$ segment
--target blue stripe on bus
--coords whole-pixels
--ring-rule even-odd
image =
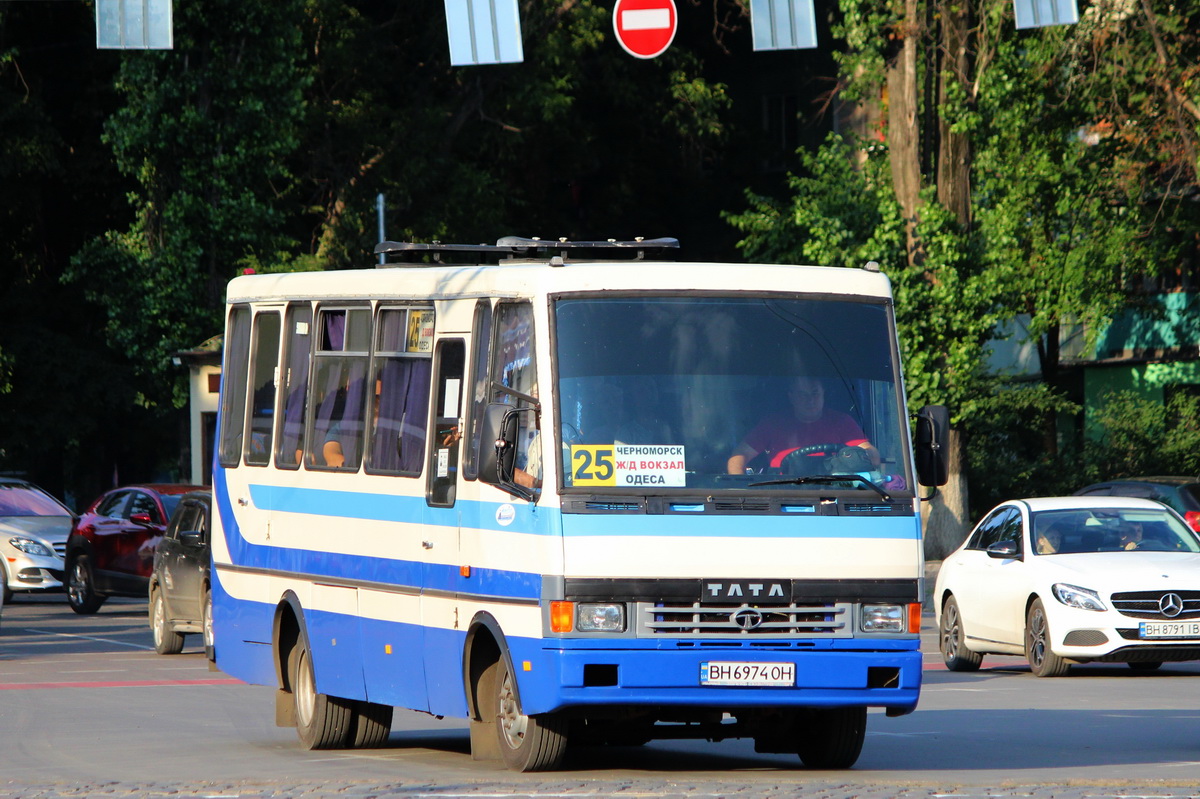
[[[563,514],[557,509],[532,504],[461,501],[452,509],[429,508],[423,497],[250,484],[251,498],[256,508],[338,518],[418,523],[434,526],[452,526],[540,535],[562,534],[566,536],[634,536],[791,538],[844,537],[879,539],[915,539],[920,536],[916,516],[855,516],[701,515],[697,513],[671,514]],[[501,509],[510,514],[502,525]]]
[[[213,476],[214,502],[220,517],[232,563],[238,566],[278,573],[324,577],[346,581],[362,581],[403,588],[453,592],[466,594],[523,599],[538,599],[541,594],[541,574],[471,566],[469,576],[462,576],[459,566],[328,551],[314,551],[252,543],[243,536],[229,494],[225,471],[221,468]],[[453,508],[444,512],[452,515]]]
[[[336,490],[250,485],[250,496],[257,509],[343,519],[410,522],[423,525],[551,535],[560,530],[566,538],[606,536],[627,537],[849,538],[919,540],[920,532],[916,517],[785,516],[672,514],[647,515],[563,514],[556,508],[544,508],[526,503],[459,502],[454,508],[428,508],[423,498]],[[241,535],[236,513],[229,498],[225,469],[214,474],[214,494],[234,564],[274,572],[362,581],[404,588],[526,599],[540,598],[542,577],[537,573],[492,569],[472,564],[469,578],[462,575],[458,566],[394,558],[309,550],[250,543]],[[500,524],[501,507],[512,514],[511,524]]]

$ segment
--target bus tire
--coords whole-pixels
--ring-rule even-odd
[[[514,688],[514,680],[505,659],[501,658],[486,669],[479,682],[485,691],[490,685],[491,689],[487,694],[491,713],[494,717],[501,756],[509,770],[523,772],[555,770],[561,765],[566,753],[568,724],[565,718],[553,714],[523,715],[518,705]]]
[[[351,736],[347,744],[352,748],[379,748],[386,742],[390,734],[394,707],[362,700],[353,702],[353,722],[351,728]]]
[[[297,732],[301,743],[310,750],[340,748],[345,746],[351,729],[352,713],[350,702],[316,692],[314,674],[307,642],[301,637],[289,653],[289,671]]]
[[[167,611],[164,599],[160,590],[153,590],[150,599],[149,614],[155,651],[161,655],[169,655],[181,653],[184,645],[184,636],[173,629],[167,617]]]
[[[805,766],[812,769],[846,769],[854,765],[860,754],[865,738],[867,714],[867,707],[842,707],[815,710],[800,716],[797,727],[798,743],[798,755]]]

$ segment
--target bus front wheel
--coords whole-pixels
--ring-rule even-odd
[[[302,636],[291,651],[289,657],[290,685],[293,697],[297,733],[303,745],[310,750],[340,748],[346,745],[353,719],[352,707],[346,701],[317,692],[309,648]]]
[[[494,716],[500,752],[507,767],[511,770],[522,772],[554,770],[560,766],[565,756],[567,741],[567,720],[554,714],[524,715],[519,707],[514,686],[515,682],[505,659],[501,658],[485,670],[480,682],[490,703],[490,715]]]
[[[796,732],[798,736],[798,755],[805,766],[812,769],[846,769],[854,765],[860,755],[866,733],[867,711],[865,707],[840,707],[813,710],[798,719]]]

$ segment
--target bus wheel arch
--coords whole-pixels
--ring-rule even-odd
[[[504,636],[494,618],[487,614],[478,614],[472,621],[464,648],[464,674],[470,714],[472,755],[474,759],[502,759],[510,770],[523,772],[553,770],[560,766],[565,756],[569,721],[560,714],[526,715],[522,713],[516,671]]]

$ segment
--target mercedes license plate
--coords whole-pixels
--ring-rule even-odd
[[[1140,638],[1144,639],[1163,638],[1200,638],[1200,621],[1185,621],[1181,622],[1143,622],[1139,623]]]
[[[700,685],[721,686],[772,687],[791,687],[795,685],[795,664],[790,662],[703,662],[700,669]]]

